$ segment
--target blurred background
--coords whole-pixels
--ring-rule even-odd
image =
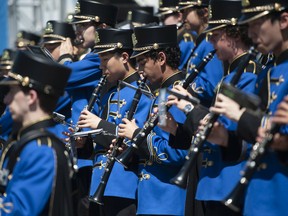
[[[35,33],[40,35],[47,21],[53,19],[53,20],[64,21],[66,20],[68,15],[74,12],[74,7],[77,0],[0,0],[0,24],[1,28],[0,35],[0,54],[6,48],[14,48],[17,35],[19,31],[23,30]],[[156,12],[159,3],[158,0],[97,0],[102,3],[106,3],[115,5],[119,8],[118,17],[118,22],[126,20],[127,14],[129,10],[134,9],[138,7],[145,7],[149,10]]]

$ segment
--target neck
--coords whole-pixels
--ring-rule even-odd
[[[168,66],[165,67],[167,67],[164,73],[163,74],[162,78],[161,85],[169,78],[178,72],[177,70],[174,70]]]
[[[24,117],[22,126],[25,127],[26,127],[33,124],[37,122],[45,119],[50,118],[50,115],[42,110],[40,108],[39,110],[31,111],[25,115],[25,119]]]
[[[288,40],[278,45],[277,48],[276,47],[273,51],[273,55],[274,54],[276,58],[280,56],[281,54],[282,53],[288,49]]]
[[[132,74],[137,70],[132,67],[130,65],[126,71],[124,78],[124,79],[131,75]]]
[[[249,48],[243,45],[240,45],[236,47],[233,54],[232,53],[231,58],[228,59],[229,64],[230,64],[237,58],[247,52],[248,49]]]

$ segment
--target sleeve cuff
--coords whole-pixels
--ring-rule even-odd
[[[58,60],[59,65],[60,64],[64,64],[64,62],[68,61],[73,62],[73,56],[70,54],[64,54],[60,56]]]

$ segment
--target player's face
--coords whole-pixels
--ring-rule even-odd
[[[154,60],[149,57],[145,57],[144,55],[139,55],[141,56],[136,57],[136,59],[138,66],[138,71],[145,77],[153,84],[157,84],[157,83],[161,84],[163,77],[162,71],[161,70],[161,66],[158,60]]]
[[[13,120],[17,122],[23,122],[23,120],[26,114],[28,113],[29,109],[29,95],[25,94],[24,93],[18,85],[12,85],[9,90],[4,99],[4,103],[8,106]]]
[[[108,82],[113,83],[117,81],[118,80],[123,80],[125,76],[125,68],[124,64],[125,64],[123,57],[119,56],[118,54],[114,54],[110,52],[106,52],[106,53],[99,54],[99,59],[100,57],[101,63],[100,68],[102,69],[102,73],[107,76],[107,78]]]
[[[272,52],[277,55],[278,52],[282,52],[280,47],[283,40],[281,30],[279,19],[272,22],[270,18],[266,16],[263,17],[255,20],[249,23],[248,34],[249,36],[252,40],[255,45],[255,46],[260,52],[264,54],[269,54],[267,53]]]

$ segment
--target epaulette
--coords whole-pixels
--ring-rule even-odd
[[[195,43],[197,36],[191,33],[190,31],[185,30],[181,32],[177,37],[178,44],[179,43],[183,40],[185,42],[193,42]]]
[[[177,85],[181,85],[182,81],[180,80],[178,80],[173,83],[173,88]]]
[[[250,60],[247,66],[248,67],[246,67],[244,72],[248,72],[247,71],[257,75],[258,74],[262,71],[262,65],[259,63],[255,61],[251,60]]]
[[[188,33],[184,33],[183,36],[184,41],[187,42],[194,42],[194,38],[193,38],[192,34]]]

